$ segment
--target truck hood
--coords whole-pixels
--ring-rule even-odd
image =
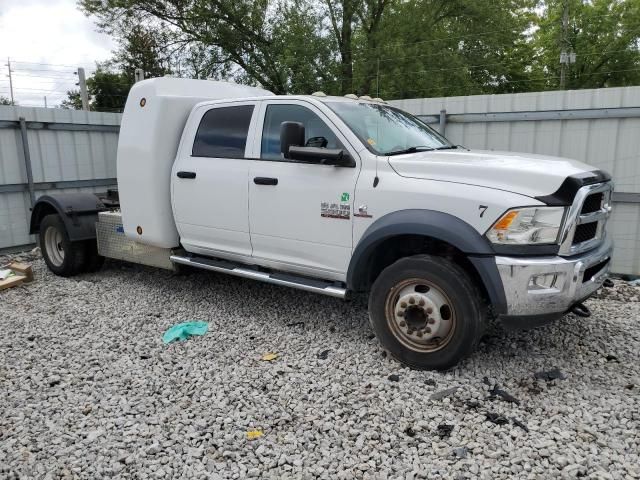
[[[556,191],[568,176],[596,170],[594,167],[577,161],[556,157],[531,154],[523,154],[508,152],[456,150],[446,150],[414,153],[389,157],[389,163],[399,175],[410,178],[417,178],[462,183],[503,190],[533,197],[549,195]]]

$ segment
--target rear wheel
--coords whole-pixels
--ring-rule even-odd
[[[467,273],[455,263],[444,258],[427,255],[417,255],[401,259],[384,269],[373,284],[369,300],[369,315],[372,326],[381,343],[396,359],[413,368],[422,369],[444,369],[452,367],[475,349],[484,328],[485,313],[479,293]]]
[[[55,214],[51,214],[44,217],[40,225],[40,231],[39,235],[40,245],[45,262],[51,271],[57,275],[67,277],[82,272],[85,265],[86,253],[86,246],[84,242],[74,242],[70,241],[63,222],[59,215]]]

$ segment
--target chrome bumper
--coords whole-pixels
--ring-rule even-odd
[[[570,257],[495,257],[496,263],[503,285],[507,302],[507,316],[537,316],[565,313],[576,303],[588,297],[600,287],[608,274],[613,246],[610,238],[606,237],[603,243],[597,248],[583,254]],[[584,277],[586,270],[589,278]]]

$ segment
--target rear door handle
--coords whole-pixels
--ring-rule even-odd
[[[254,183],[258,185],[274,185],[274,186],[278,184],[278,180],[277,178],[265,177],[255,177],[254,179]]]
[[[196,177],[196,172],[182,171],[177,172],[177,178],[190,179],[195,179]]]

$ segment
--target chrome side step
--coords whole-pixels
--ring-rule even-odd
[[[272,284],[290,287],[310,292],[318,293],[338,298],[345,299],[347,295],[347,290],[328,281],[317,280],[285,273],[268,273],[250,269],[231,262],[195,256],[191,257],[175,255],[171,255],[170,260],[175,263],[203,269],[261,281]]]

